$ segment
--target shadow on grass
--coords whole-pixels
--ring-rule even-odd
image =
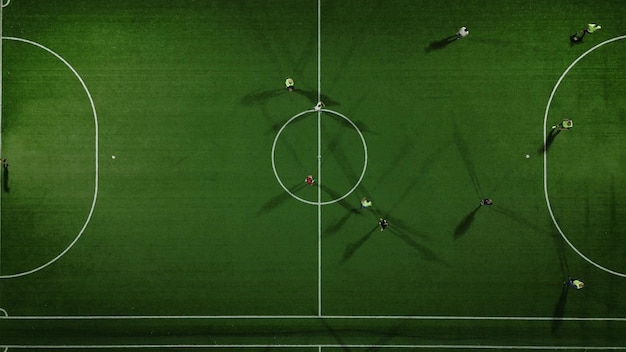
[[[414,240],[413,237],[417,236],[425,240],[427,236],[420,234],[417,230],[410,227],[401,221],[390,216],[383,216],[379,216],[389,220],[389,225],[384,232],[388,232],[405,242],[405,243],[418,252],[423,259],[433,262],[438,262],[447,266],[450,265],[436,255],[437,254],[426,246]]]
[[[270,212],[282,204],[286,201],[293,198],[288,192],[284,192],[279,195],[275,197],[266,202],[257,213],[257,217],[264,214]],[[289,188],[292,193],[296,193],[308,185],[304,183],[299,183]]]
[[[329,234],[333,234],[337,232],[342,228],[343,228],[350,218],[354,215],[361,215],[361,212],[357,209],[350,209],[350,211],[345,213],[345,215],[325,229],[325,233]]]
[[[356,183],[359,179],[363,169],[355,170],[354,165],[351,161],[355,156],[348,156],[341,144],[341,142],[344,138],[342,137],[346,130],[341,131],[336,133],[333,138],[329,141],[326,150],[322,154],[322,166],[330,158],[334,158],[337,162],[341,170],[348,180],[352,180]],[[325,189],[333,196],[333,200],[339,198],[340,196],[336,194],[331,194],[329,189]],[[330,131],[325,130],[324,134],[330,134]]]
[[[245,95],[241,100],[241,104],[247,106],[260,105],[265,103],[273,98],[288,92],[286,89],[271,89],[273,90],[268,90],[249,94]]]
[[[342,195],[341,195],[329,187],[321,184],[318,186],[325,192],[333,198],[331,199],[337,199],[342,197]],[[340,205],[345,209],[350,212],[357,212],[358,214],[358,209],[356,209],[346,201],[346,199],[345,198],[335,203],[337,203]]]
[[[284,126],[287,121],[288,120],[284,120],[282,121],[276,122],[271,125],[270,129],[266,132],[265,133],[266,135],[271,134],[275,134]],[[307,115],[308,114],[303,114],[296,119],[291,121],[289,125],[290,126],[292,126],[299,122],[304,120]],[[263,107],[263,111],[264,115],[269,116],[269,113],[267,113],[265,107]],[[267,121],[271,123],[270,118],[269,117]]]
[[[565,243],[559,233],[553,230],[552,222],[544,227],[538,225],[536,221],[529,220],[521,216],[516,212],[500,206],[493,206],[491,209],[495,212],[505,216],[515,222],[540,234],[549,234],[554,242],[557,253],[557,256],[559,260],[560,268],[564,277],[567,277],[569,270],[567,260]]]
[[[569,289],[569,285],[563,284],[559,298],[557,302],[553,311],[553,318],[551,328],[552,336],[557,334],[563,322],[562,318],[564,317],[566,305],[567,296]]]
[[[3,177],[2,181],[3,185],[3,188],[5,192],[9,192],[10,191],[9,184],[9,170],[8,165],[3,165]]]
[[[472,157],[466,142],[463,138],[462,134],[457,125],[453,122],[453,134],[455,143],[463,161],[469,176],[475,189],[477,197],[483,198],[478,178],[473,161]]]
[[[417,252],[424,259],[431,262],[437,262],[446,266],[450,265],[442,259],[433,251],[424,245],[419,243],[414,240],[407,234],[400,229],[392,225],[391,221],[389,226],[385,232],[389,232],[403,241]]]
[[[551,231],[551,227],[547,226],[543,227],[538,225],[536,221],[532,221],[521,216],[516,212],[508,209],[499,205],[491,206],[491,209],[496,212],[503,215],[512,220],[523,226],[527,227],[539,233],[546,233]]]
[[[546,138],[546,140],[544,144],[538,149],[538,154],[548,153],[547,152],[550,147],[554,141],[556,137],[561,131],[562,130],[556,129],[552,129]]]
[[[340,334],[332,327],[330,325],[326,320],[325,318],[320,318],[321,323],[325,326],[324,327],[336,341],[339,346],[343,346],[340,348],[344,351],[348,352],[352,351],[346,346],[346,344]]]
[[[475,218],[475,213],[476,215],[477,211],[482,207],[479,205],[463,218],[456,227],[454,233],[454,238],[457,239],[464,235],[469,229],[471,226]]]
[[[424,50],[427,54],[435,50],[438,50],[443,49],[453,42],[457,41],[457,37],[458,36],[455,35],[431,42]]]
[[[380,178],[376,181],[374,189],[386,179],[392,175],[395,170],[400,167],[409,153],[407,151],[408,149],[415,150],[414,146],[409,143],[402,145],[402,150],[395,158],[391,159],[387,166],[385,168],[386,172],[382,174]],[[421,176],[425,174],[441,159],[441,155],[443,151],[451,146],[451,144],[446,144],[432,151],[424,160],[421,167],[414,173],[414,179],[418,180]],[[391,210],[386,215],[392,212],[404,202],[406,198],[412,195],[413,188],[414,188],[421,183],[414,181],[410,181],[406,188],[401,192],[399,192],[400,196],[389,209]]]
[[[294,92],[298,94],[307,98],[310,102],[313,105],[317,104],[320,100],[324,103],[326,107],[339,106],[340,104],[339,102],[335,101],[328,96],[320,93],[318,100],[318,91],[312,91],[300,89],[295,89]]]
[[[357,241],[349,243],[346,247],[343,254],[342,258],[340,262],[341,265],[345,264],[369,239],[372,235],[377,229],[379,227],[375,226],[367,233],[359,239]]]

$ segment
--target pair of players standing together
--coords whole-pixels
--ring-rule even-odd
[[[373,203],[367,197],[363,197],[360,202],[360,206],[363,210],[364,209],[371,207]],[[378,223],[380,227],[380,231],[384,231],[388,226],[389,225],[387,220],[381,217]],[[308,175],[305,179],[304,182],[311,186],[315,183],[315,180],[312,175]]]

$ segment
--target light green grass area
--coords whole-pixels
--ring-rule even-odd
[[[12,0],[2,11],[2,36],[27,39],[49,48],[67,61],[85,82],[98,115],[94,118],[89,97],[72,71],[53,55],[33,45],[5,38],[2,43],[2,153],[9,163],[8,189],[1,193],[0,306],[10,318],[0,318],[0,347],[53,346],[190,346],[231,345],[223,350],[338,351],[487,348],[491,346],[624,347],[626,274],[624,172],[626,39],[600,46],[580,60],[560,82],[547,113],[546,133],[563,118],[572,118],[574,127],[551,138],[544,165],[544,119],[551,92],[569,65],[593,46],[626,33],[622,3],[521,2],[517,1],[445,3],[434,1],[320,1],[313,0],[231,1]],[[567,37],[591,21],[603,27],[574,46]],[[568,289],[563,283],[571,275],[587,283],[583,290]],[[471,30],[469,38],[446,42],[463,24]],[[328,110],[304,113],[315,105],[320,95]],[[361,197],[372,199],[372,209],[359,208]],[[296,91],[285,90],[284,79],[294,78]],[[558,229],[546,205],[544,175],[551,207]],[[289,191],[313,205],[296,200],[277,182],[276,175]],[[378,218],[387,218],[390,227],[380,232]],[[479,207],[481,198],[492,198],[495,205]],[[308,174],[317,178],[314,187],[303,183]]]

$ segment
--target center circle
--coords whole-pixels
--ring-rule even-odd
[[[290,118],[279,130],[273,142],[271,155],[272,167],[275,177],[282,188],[290,195],[301,202],[312,205],[328,205],[339,202],[349,196],[359,186],[365,175],[367,167],[367,163],[368,157],[366,141],[360,129],[346,116],[338,112],[328,109],[315,110],[311,109],[299,113]],[[300,197],[295,194],[285,186],[280,177],[276,168],[275,157],[275,152],[277,143],[284,129],[291,123],[302,116],[311,113],[320,113],[325,112],[339,117],[343,119],[355,129],[361,140],[364,152],[364,162],[361,174],[355,185],[346,193],[344,195],[332,200],[323,202],[320,201],[316,202],[307,200]]]

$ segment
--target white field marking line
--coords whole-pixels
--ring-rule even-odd
[[[2,9],[5,7],[4,2],[0,7],[0,157],[2,157],[2,135],[1,131],[2,125],[2,106],[3,84],[3,79],[2,56],[3,58],[2,49],[3,45],[2,36],[2,23],[3,13]],[[4,191],[0,191],[0,253],[2,248],[1,223],[2,214],[1,209],[1,202],[2,198],[1,193]],[[2,274],[1,265],[2,261],[1,254],[0,256],[0,275]],[[2,182],[6,182],[3,179]]]
[[[322,316],[322,236],[322,209],[321,188],[320,186],[322,181],[321,150],[321,122],[322,112],[320,108],[317,115],[317,131],[318,135],[317,156],[317,162],[318,176],[317,198],[318,204],[317,208],[318,214],[318,316]],[[321,22],[321,0],[317,0],[317,4],[318,16],[317,15],[318,45],[318,97],[317,101],[321,101],[321,38],[320,34]]]
[[[626,322],[626,317],[532,317],[514,316],[510,317],[502,316],[393,316],[360,316],[308,315],[278,316],[268,315],[208,316],[116,316],[109,316],[0,316],[0,320],[78,320],[163,320],[167,319],[174,320],[310,320],[316,320],[320,319],[329,320],[393,320],[400,321],[405,320],[426,321],[430,320],[437,321],[533,321],[539,322],[552,321],[606,322],[608,321],[617,322]]]
[[[552,100],[559,86],[564,78],[568,73],[580,60],[593,51],[602,46],[617,40],[626,39],[626,35],[622,35],[605,41],[592,47],[580,56],[566,69],[557,82],[550,95],[546,108],[544,116],[543,132],[544,148],[544,194],[549,213],[555,226],[559,232],[561,236],[578,255],[592,265],[608,273],[622,277],[626,277],[626,274],[609,269],[595,262],[587,257],[572,244],[562,230],[557,221],[552,210],[548,192],[547,175],[547,152],[546,148],[547,132],[547,120]]]
[[[8,1],[5,3],[3,1],[2,6],[3,7],[5,7],[9,5],[10,4],[10,0],[6,0]]]
[[[318,176],[317,197],[318,229],[317,234],[318,232],[318,316],[322,316],[322,210],[321,187],[322,177],[321,154],[321,118],[322,112],[318,110],[317,123],[317,132],[318,136],[317,151],[317,162]]]
[[[318,177],[317,195],[318,231],[317,230],[318,240],[318,312],[318,316],[322,316],[322,210],[321,187],[322,178],[321,155],[321,116],[322,112],[318,110],[317,123],[317,133],[318,137],[317,146],[317,168],[318,172],[317,179]]]
[[[95,183],[93,200],[88,215],[84,224],[75,238],[68,246],[68,247],[50,261],[38,267],[28,271],[9,275],[0,275],[0,279],[14,278],[28,275],[44,269],[55,262],[67,253],[77,242],[80,239],[89,223],[94,211],[98,193],[98,176],[99,172],[98,163],[98,122],[96,109],[91,95],[86,85],[81,77],[73,67],[63,58],[58,54],[50,49],[38,43],[25,39],[14,37],[2,37],[2,40],[10,40],[22,42],[33,45],[46,51],[54,56],[65,64],[69,68],[79,81],[85,91],[90,102],[94,119],[95,131]]]
[[[318,60],[317,64],[318,68],[318,103],[321,99],[321,0],[318,0],[317,5],[317,26],[318,48]]]
[[[362,172],[358,180],[351,190],[339,198],[329,201],[321,202],[321,205],[329,205],[341,201],[353,193],[363,180],[367,168],[368,158],[367,145],[364,136],[357,126],[346,116],[338,112],[327,109],[322,109],[319,111],[329,113],[340,117],[347,121],[358,133],[363,145],[364,151],[364,163]],[[294,120],[308,113],[316,112],[316,110],[312,109],[298,113],[288,120],[280,129],[277,133],[272,146],[271,155],[272,168],[276,179],[283,189],[294,198],[304,203],[312,205],[318,205],[318,202],[309,201],[297,196],[286,187],[280,178],[280,177],[276,168],[275,153],[277,143],[284,129]]]
[[[114,345],[0,345],[0,347],[15,349],[128,349],[181,348],[204,348],[208,349],[219,348],[223,349],[250,348],[316,348],[320,349],[324,348],[361,349],[383,349],[387,348],[402,349],[480,349],[492,350],[494,349],[519,350],[626,350],[625,346],[565,346],[533,345],[465,345],[407,344],[400,345],[362,344],[256,344],[188,344],[118,344]]]

